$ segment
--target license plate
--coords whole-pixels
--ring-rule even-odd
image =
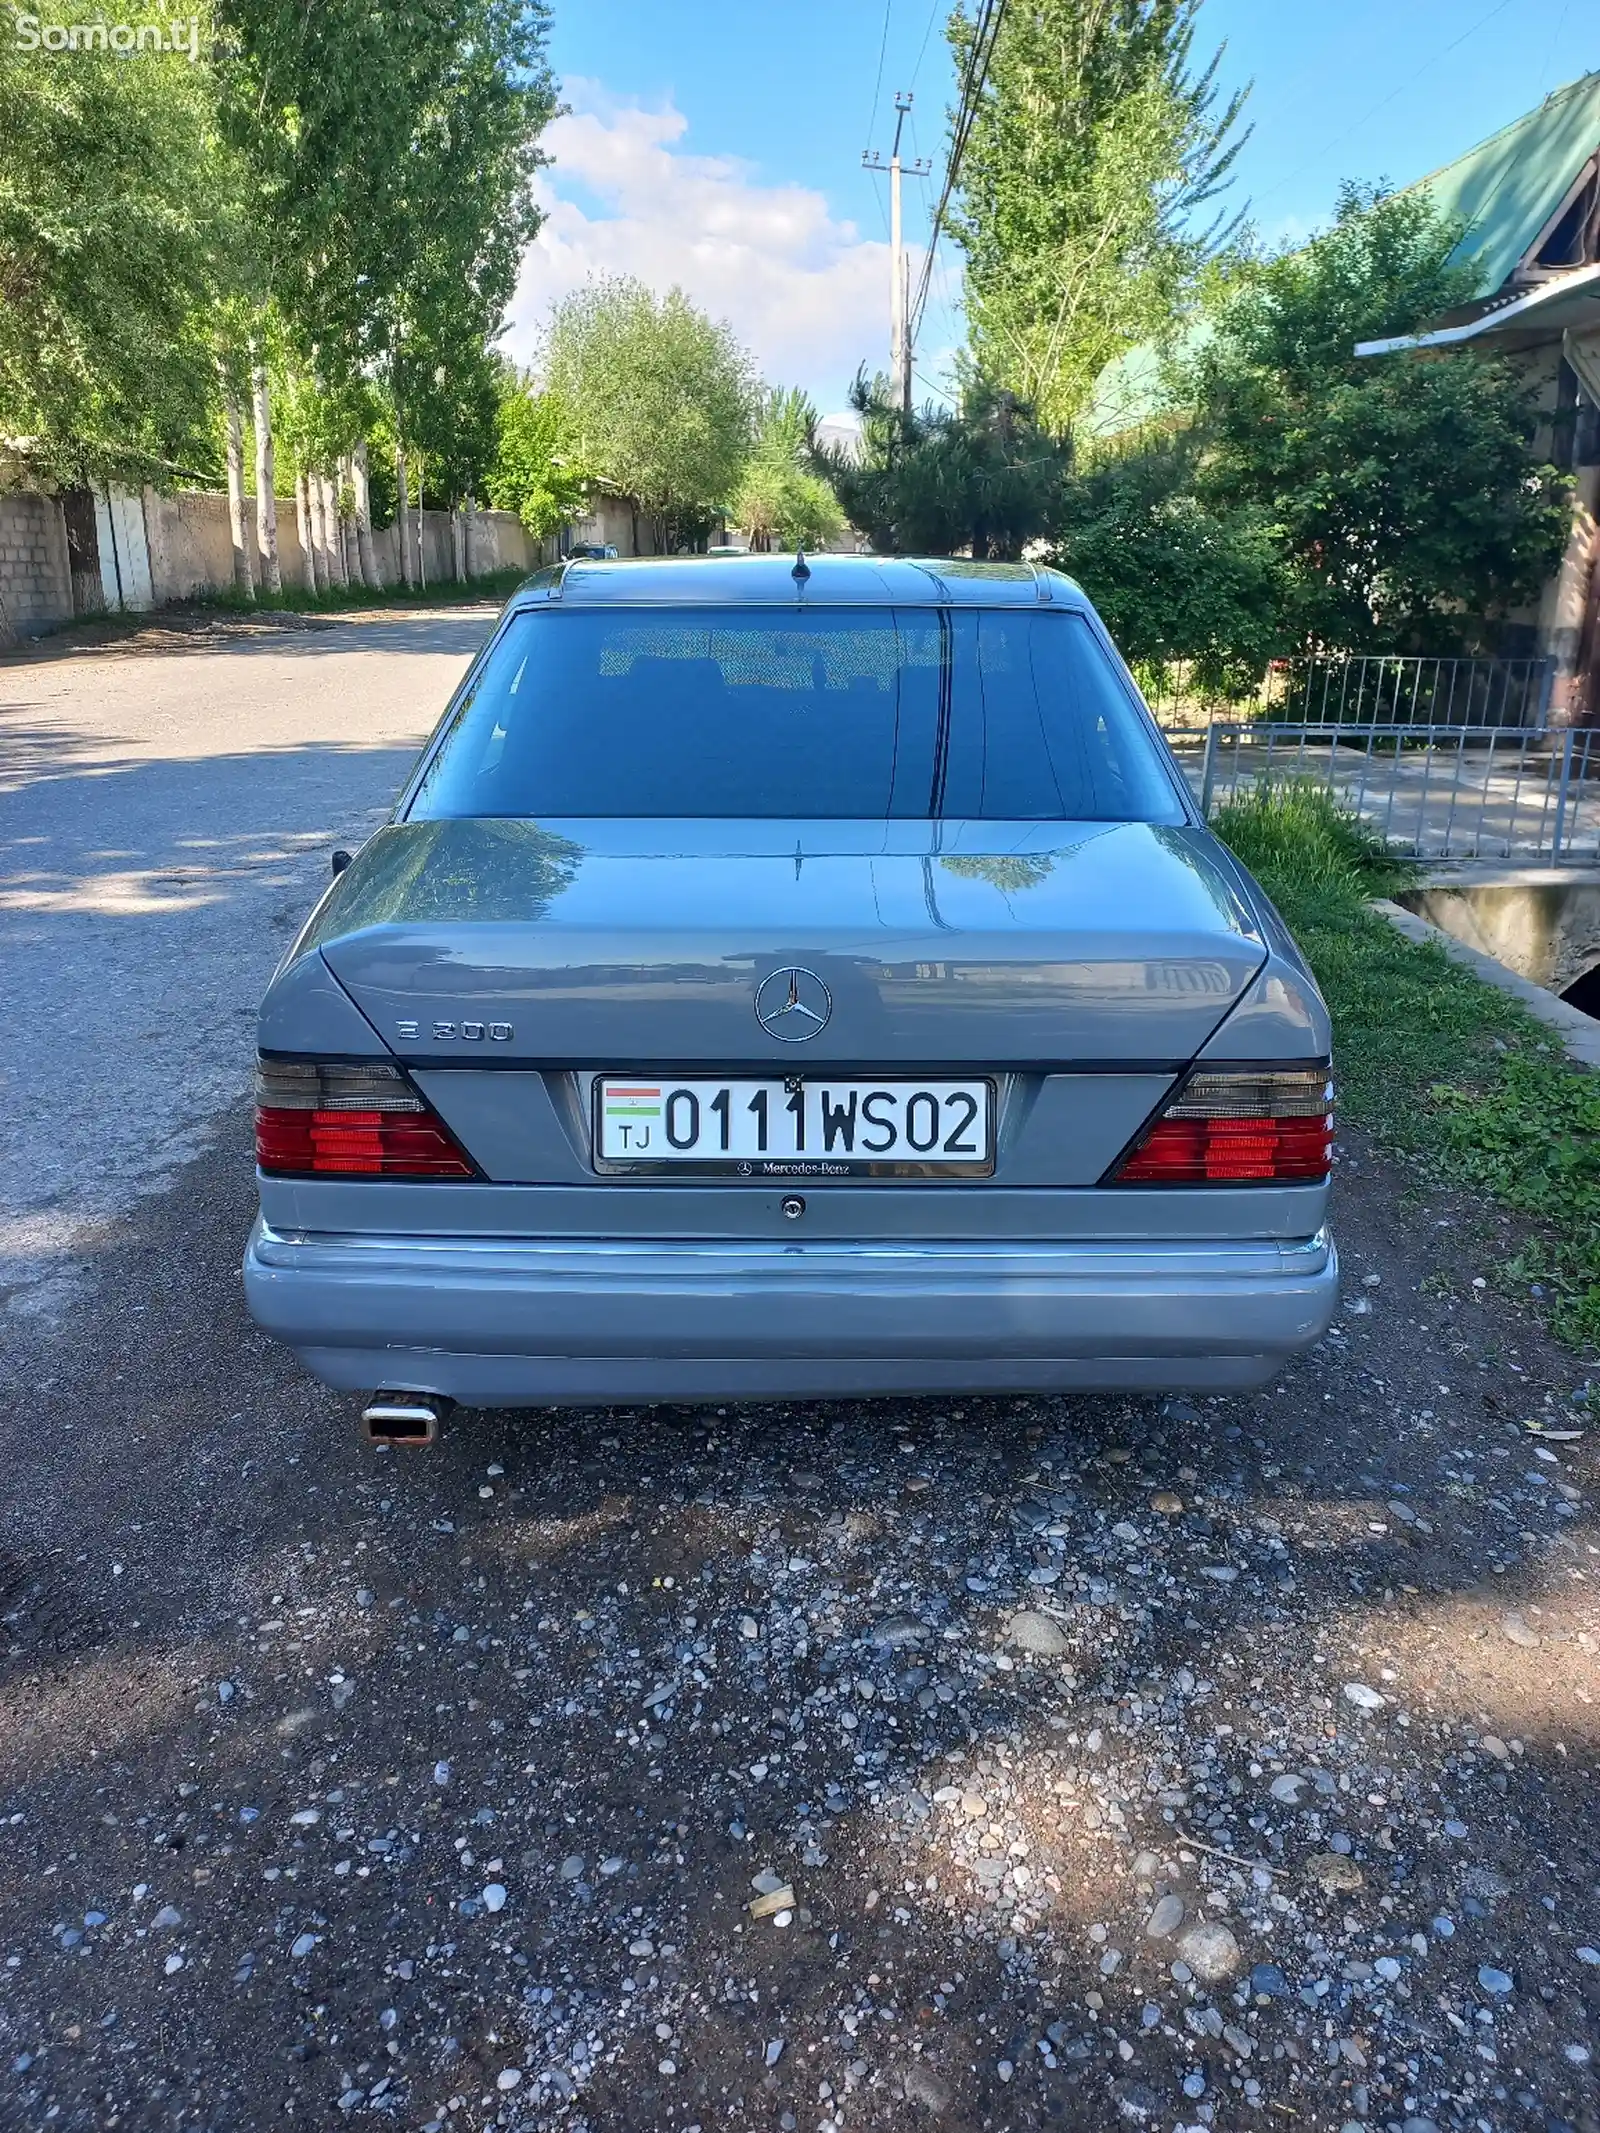
[[[990,1080],[693,1079],[607,1075],[594,1082],[596,1167],[607,1172],[697,1172],[758,1177],[909,1175],[986,1176],[993,1172],[995,1088]]]

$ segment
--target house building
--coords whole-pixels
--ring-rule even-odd
[[[1544,654],[1555,662],[1550,714],[1558,722],[1600,724],[1600,76],[1599,70],[1554,92],[1537,108],[1418,184],[1443,214],[1465,226],[1453,258],[1477,270],[1474,298],[1419,333],[1359,345],[1356,354],[1373,360],[1436,355],[1466,345],[1506,355],[1529,375],[1543,419],[1536,450],[1574,478],[1573,516],[1565,555],[1535,606],[1501,626],[1503,652]]]
[[[1573,519],[1563,560],[1535,603],[1497,624],[1498,649],[1507,656],[1548,656],[1555,667],[1549,710],[1554,721],[1600,724],[1600,75],[1598,70],[1552,93],[1541,105],[1412,187],[1462,230],[1451,260],[1475,271],[1472,299],[1418,333],[1359,345],[1355,353],[1371,360],[1441,359],[1454,347],[1473,346],[1507,355],[1527,373],[1542,418],[1535,451],[1574,477]],[[1165,396],[1164,352],[1152,345],[1131,349],[1103,372],[1079,427],[1080,439],[1102,448],[1183,417]],[[1202,319],[1190,328],[1184,345],[1191,353],[1209,330]]]

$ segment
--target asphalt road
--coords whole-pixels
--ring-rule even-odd
[[[385,815],[408,764],[493,617],[490,609],[336,626],[151,634],[128,645],[0,662],[0,1304],[58,1313],[111,1218],[198,1150],[208,1121],[237,1099],[249,1078],[256,1004],[273,965],[325,875],[331,848],[362,838]]]
[[[1595,1458],[1582,1367],[1547,1342],[1504,1274],[1517,1240],[1498,1220],[1347,1144],[1337,1197],[1350,1286],[1340,1327],[1269,1394],[1230,1401],[922,1401],[456,1417],[432,1454],[377,1453],[359,1443],[353,1404],[316,1388],[245,1319],[237,1264],[252,1198],[242,1092],[251,1001],[337,837],[360,834],[481,623],[448,620],[172,654],[0,666],[7,761],[29,727],[27,786],[7,795],[7,1002],[18,977],[50,995],[68,1033],[5,1046],[8,1222],[46,1272],[18,1282],[0,1341],[0,2128],[232,2132],[360,2126],[804,2133],[1069,2127],[1596,2129],[1600,2007]],[[129,1168],[103,1184],[94,1157],[107,1103]],[[165,1165],[153,1191],[132,1161],[142,1131]],[[128,1055],[121,1021],[174,1034]]]

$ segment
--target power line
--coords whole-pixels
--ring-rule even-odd
[[[975,120],[1005,12],[1006,0],[981,0],[962,78],[948,161],[908,325],[913,336],[920,322],[931,282],[933,260],[953,193],[959,180],[961,164]]]
[[[914,91],[933,28],[944,0],[934,0],[927,21],[910,78],[910,87]]]
[[[1450,43],[1433,54],[1411,75],[1332,140],[1319,149],[1315,157],[1253,198],[1251,205],[1255,205],[1296,182],[1308,170],[1328,156],[1404,93],[1421,77],[1505,10],[1511,0],[1497,0],[1497,4],[1480,17]]]
[[[875,128],[877,111],[879,105],[893,0],[885,0],[883,24],[873,95],[871,113],[867,135],[870,140]]]

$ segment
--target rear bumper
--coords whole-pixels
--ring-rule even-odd
[[[480,1406],[834,1396],[924,1391],[1249,1389],[1323,1334],[1337,1305],[1337,1258],[1328,1232],[1291,1242],[1116,1244],[786,1244],[379,1237],[277,1232],[258,1219],[244,1257],[247,1302],[258,1324],[291,1346],[316,1376],[341,1389],[428,1391]]]

